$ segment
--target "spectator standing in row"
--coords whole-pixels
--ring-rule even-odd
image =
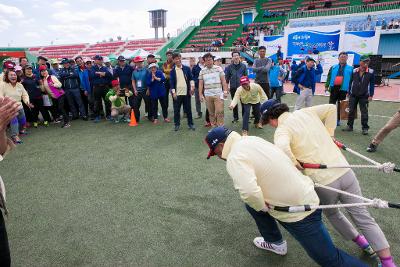
[[[48,110],[44,107],[43,100],[42,92],[39,86],[39,81],[33,73],[33,69],[31,65],[27,64],[24,69],[24,75],[22,80],[22,84],[26,90],[29,96],[29,98],[33,106],[32,108],[25,110],[27,121],[33,125],[37,129],[39,120],[38,117],[40,111],[44,120],[43,125],[47,127],[51,119]]]
[[[111,116],[110,104],[106,97],[106,95],[111,82],[112,75],[111,74],[106,67],[103,66],[103,57],[99,55],[94,56],[95,64],[90,71],[90,81],[93,87],[94,104],[95,118],[94,122],[100,122],[100,116],[102,108],[102,101],[104,101],[106,111],[105,112],[106,118],[110,120]]]
[[[58,59],[52,59],[50,60],[51,64],[51,69],[53,73],[53,75],[55,75],[59,80],[60,78],[60,74],[61,70],[59,66],[60,63]]]
[[[202,57],[201,56],[198,58],[198,62],[192,69],[192,76],[195,83],[195,99],[197,116],[196,119],[198,119],[202,118],[202,114],[200,97],[199,92],[199,76],[200,72],[204,67],[204,61]]]
[[[165,63],[162,66],[162,70],[164,74],[165,78],[166,97],[165,99],[167,108],[169,107],[169,103],[170,85],[170,73],[174,65],[174,63],[172,57],[173,54],[172,51],[167,51],[166,54],[167,59]]]
[[[368,122],[368,103],[372,100],[374,93],[374,71],[368,68],[369,58],[365,57],[360,59],[360,67],[353,71],[352,82],[349,93],[349,113],[347,127],[342,131],[353,131],[353,127],[356,109],[358,104],[360,105],[361,116],[362,134],[367,136],[369,127]]]
[[[193,122],[191,106],[191,97],[194,93],[195,85],[192,76],[192,74],[189,67],[182,64],[181,57],[180,53],[175,53],[172,57],[174,65],[170,73],[170,83],[171,93],[173,98],[174,110],[174,122],[175,126],[174,130],[178,131],[180,127],[180,112],[182,104],[183,106],[183,110],[187,117],[188,126],[190,130],[196,130]]]
[[[285,67],[283,65],[278,63],[279,64],[272,64],[274,65],[270,68],[269,75],[269,82],[271,93],[270,97],[271,99],[274,97],[274,93],[276,95],[276,99],[280,102],[281,102],[281,97],[283,94],[283,83],[286,76],[286,72],[283,67]],[[282,58],[277,59],[280,63],[283,61]]]
[[[78,55],[75,59],[75,61],[77,66],[76,68],[79,76],[80,82],[80,89],[82,101],[85,109],[85,111],[88,117],[90,117],[94,119],[93,114],[94,116],[93,101],[93,96],[89,78],[89,72],[82,57]]]
[[[0,84],[0,98],[9,97],[15,100],[21,107],[19,111],[17,117],[13,118],[10,124],[11,133],[11,137],[14,143],[18,144],[23,143],[19,137],[20,134],[25,134],[25,129],[24,129],[26,122],[26,118],[24,110],[22,107],[22,101],[29,108],[35,107],[30,102],[29,96],[24,87],[21,83],[17,81],[17,73],[13,70],[6,70],[4,77],[4,82]]]
[[[136,119],[137,122],[140,122],[140,108],[142,100],[144,101],[145,105],[145,109],[146,115],[150,121],[151,117],[149,114],[150,108],[150,99],[149,97],[150,93],[148,89],[147,82],[148,70],[144,66],[144,60],[141,56],[136,56],[133,60],[136,66],[132,73],[132,84],[134,95],[134,102],[133,106]]]
[[[226,83],[229,85],[231,97],[233,99],[235,95],[236,91],[241,85],[240,81],[241,77],[246,76],[247,76],[247,69],[246,65],[243,64],[240,59],[240,54],[238,51],[234,51],[231,55],[232,55],[232,63],[225,68],[225,75]],[[237,123],[239,119],[238,109],[237,104],[233,109],[233,119],[232,123]],[[242,108],[242,114],[243,112],[243,106]]]
[[[158,69],[157,63],[152,63],[147,67],[150,71],[147,75],[147,85],[149,89],[151,105],[151,110],[149,113],[149,117],[153,124],[158,124],[158,102],[161,105],[164,122],[168,123],[171,121],[168,117],[168,110],[165,99],[167,95],[165,88],[165,77],[162,71]]]
[[[78,119],[79,115],[83,120],[88,120],[84,106],[81,97],[80,83],[80,79],[79,74],[77,70],[71,67],[71,60],[65,58],[62,62],[63,68],[59,74],[61,84],[62,83],[70,110],[72,113],[72,119]],[[77,105],[79,110],[75,109]]]
[[[207,108],[209,112],[211,127],[220,126],[224,125],[224,100],[227,96],[227,86],[224,72],[221,67],[214,65],[214,56],[210,53],[206,53],[203,57],[205,64],[205,68],[200,71],[199,78],[199,92],[201,101],[206,100]]]
[[[256,75],[255,80],[256,83],[260,85],[263,89],[269,100],[270,96],[269,79],[269,71],[272,65],[272,61],[271,59],[266,57],[266,50],[265,46],[260,46],[258,50],[259,56],[259,58],[255,59],[253,66],[253,70]]]
[[[329,103],[337,105],[337,125],[340,126],[340,102],[346,99],[346,95],[348,94],[349,88],[351,84],[351,80],[353,75],[353,67],[348,65],[347,66],[348,54],[345,52],[340,52],[339,55],[339,64],[332,66],[329,71],[325,85],[325,91],[329,91],[330,93]]]
[[[41,65],[39,69],[40,73],[40,80],[39,82],[42,92],[51,97],[53,105],[53,118],[56,122],[60,122],[58,117],[60,113],[63,117],[63,121],[62,128],[67,128],[71,126],[69,123],[69,117],[65,109],[65,93],[62,88],[62,84],[57,78],[57,77],[53,75],[49,75],[46,65]]]

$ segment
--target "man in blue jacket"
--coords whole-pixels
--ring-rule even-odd
[[[298,94],[294,110],[300,109],[304,106],[309,108],[312,104],[312,96],[314,95],[315,91],[316,80],[316,76],[323,73],[322,67],[318,62],[316,70],[315,68],[315,62],[314,58],[308,57],[304,66],[300,67],[297,71],[294,77],[292,77],[295,84],[293,91]]]
[[[174,111],[174,115],[175,131],[178,131],[180,127],[180,111],[182,104],[184,111],[187,115],[188,126],[190,130],[195,130],[195,127],[193,123],[192,113],[191,106],[191,96],[194,94],[195,86],[190,68],[182,64],[181,59],[181,55],[178,53],[173,53],[172,57],[174,65],[170,73],[170,90],[173,97]]]
[[[97,54],[94,58],[95,64],[91,69],[89,73],[90,81],[92,85],[93,90],[94,102],[94,109],[96,118],[94,122],[100,122],[100,111],[102,108],[102,100],[104,101],[106,110],[106,117],[109,121],[111,118],[111,107],[110,102],[106,99],[106,95],[110,86],[112,77],[111,73],[108,70],[103,64],[103,57]]]
[[[93,96],[90,83],[89,76],[89,72],[82,57],[80,56],[79,56],[75,58],[75,63],[76,61],[77,68],[76,68],[79,75],[80,81],[81,98],[87,115],[91,114],[91,119],[94,113],[93,106]]]
[[[360,60],[360,66],[353,71],[352,82],[351,87],[349,93],[349,113],[347,127],[342,131],[353,131],[353,128],[355,113],[358,103],[360,106],[361,117],[362,133],[363,135],[367,135],[369,127],[368,124],[368,105],[369,101],[371,101],[374,94],[374,71],[368,68],[369,58],[365,57]]]
[[[80,114],[83,120],[87,120],[86,110],[85,109],[81,98],[80,87],[80,78],[77,70],[72,68],[70,59],[64,58],[61,63],[63,65],[63,69],[59,71],[60,81],[63,86],[70,110],[72,113],[72,119],[78,119]],[[76,104],[79,109],[79,115],[76,108]]]
[[[144,66],[144,60],[141,56],[136,56],[133,60],[136,66],[135,70],[132,73],[132,84],[134,95],[134,102],[133,107],[135,115],[136,121],[139,122],[140,120],[140,108],[142,100],[145,102],[145,110],[148,114],[151,111],[150,106],[150,93],[148,89],[147,82],[147,78],[148,70]],[[148,119],[151,120],[151,116],[147,115]]]
[[[325,84],[325,90],[330,92],[329,104],[337,104],[337,116],[338,120],[337,125],[340,126],[340,101],[345,100],[349,90],[353,73],[353,67],[348,65],[347,64],[348,54],[345,52],[341,52],[338,59],[340,63],[331,67],[328,73],[327,80]]]

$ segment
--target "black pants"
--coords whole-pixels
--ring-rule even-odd
[[[347,125],[351,128],[353,128],[355,112],[356,112],[357,106],[359,103],[361,115],[361,123],[363,131],[364,129],[368,130],[369,129],[368,122],[368,104],[369,102],[367,97],[359,97],[351,95],[349,99],[349,112],[348,121]]]
[[[233,110],[233,118],[235,121],[239,120],[238,110],[238,106],[237,104]],[[230,92],[232,100],[233,100],[235,94],[237,90],[237,88],[230,88]],[[242,107],[242,114],[243,112],[243,105]]]
[[[269,83],[256,83],[259,84],[261,86],[267,97],[268,99],[272,98],[270,96],[270,88]]]
[[[283,91],[283,86],[278,86],[280,87],[271,87],[270,89],[271,93],[270,98],[271,96],[271,100],[274,96],[275,93],[276,96],[276,101],[277,99],[280,103],[281,101],[281,99]]]
[[[170,81],[171,80],[167,79],[165,81],[166,94],[164,100],[166,102],[165,104],[168,110],[169,105],[169,101],[170,89]]]
[[[84,107],[87,115],[90,116],[88,115],[92,116],[94,113],[94,107],[93,96],[93,92],[87,96],[85,95],[85,91],[81,90],[81,96]]]
[[[135,114],[136,121],[139,122],[140,120],[140,110],[142,99],[145,103],[145,107],[146,105],[146,103],[150,102],[149,97],[150,96],[147,96],[145,91],[141,92],[138,92],[137,96],[134,97],[133,102],[133,107]],[[148,110],[144,110],[148,113],[148,118],[150,121],[151,117]]]
[[[165,97],[160,97],[156,99],[151,99],[151,114],[148,114],[149,119],[153,120],[158,119],[158,102],[159,102],[162,108],[163,119],[164,118],[165,120],[168,116],[168,106],[167,108],[165,98],[168,96],[163,96]]]
[[[60,113],[63,117],[64,123],[65,124],[69,122],[69,117],[66,111],[65,106],[65,95],[63,95],[58,98],[59,99],[52,99],[53,103],[53,106],[55,106],[59,115]]]
[[[260,121],[260,103],[256,103],[258,104],[243,104],[243,108],[244,112],[243,117],[243,121],[242,130],[244,130],[248,131],[249,129],[249,125],[250,109],[253,108],[254,120],[254,124],[258,124]]]
[[[108,89],[106,85],[95,85],[93,86],[94,104],[94,110],[95,116],[100,116],[100,112],[102,109],[102,100],[104,101],[106,112],[106,116],[110,116],[111,114],[111,106],[110,102],[106,99],[107,89]]]
[[[181,107],[183,104],[183,110],[185,111],[183,112],[187,114],[187,121],[189,126],[192,126],[193,124],[192,112],[191,107],[191,96],[182,95],[178,95],[176,99],[177,100],[173,100],[174,110],[174,122],[175,126],[180,126],[180,113]]]
[[[329,104],[336,104],[337,106],[337,119],[340,120],[340,103],[341,101],[346,99],[347,92],[342,90],[340,90],[341,86],[333,86],[330,91]]]
[[[3,214],[0,210],[1,215],[0,213],[0,266],[4,266],[6,267],[10,266],[11,262],[10,252],[7,233],[4,219]]]
[[[38,118],[39,112],[41,113],[44,120],[45,121],[50,122],[51,119],[48,110],[43,105],[43,98],[35,98],[37,99],[32,99],[31,103],[35,106],[30,110],[31,121],[27,120],[30,122],[38,122]]]

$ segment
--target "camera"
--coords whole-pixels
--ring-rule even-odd
[[[121,89],[123,88],[119,89],[118,94],[118,96],[123,97],[125,96],[125,89]]]

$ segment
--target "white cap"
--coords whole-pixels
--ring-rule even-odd
[[[148,67],[149,69],[153,67],[157,67],[158,69],[158,65],[155,63],[151,63]]]
[[[109,63],[110,61],[110,59],[108,57],[104,56],[103,59],[104,64],[105,63]]]
[[[214,61],[218,60],[222,60],[223,59],[219,56],[215,56],[214,59]]]

